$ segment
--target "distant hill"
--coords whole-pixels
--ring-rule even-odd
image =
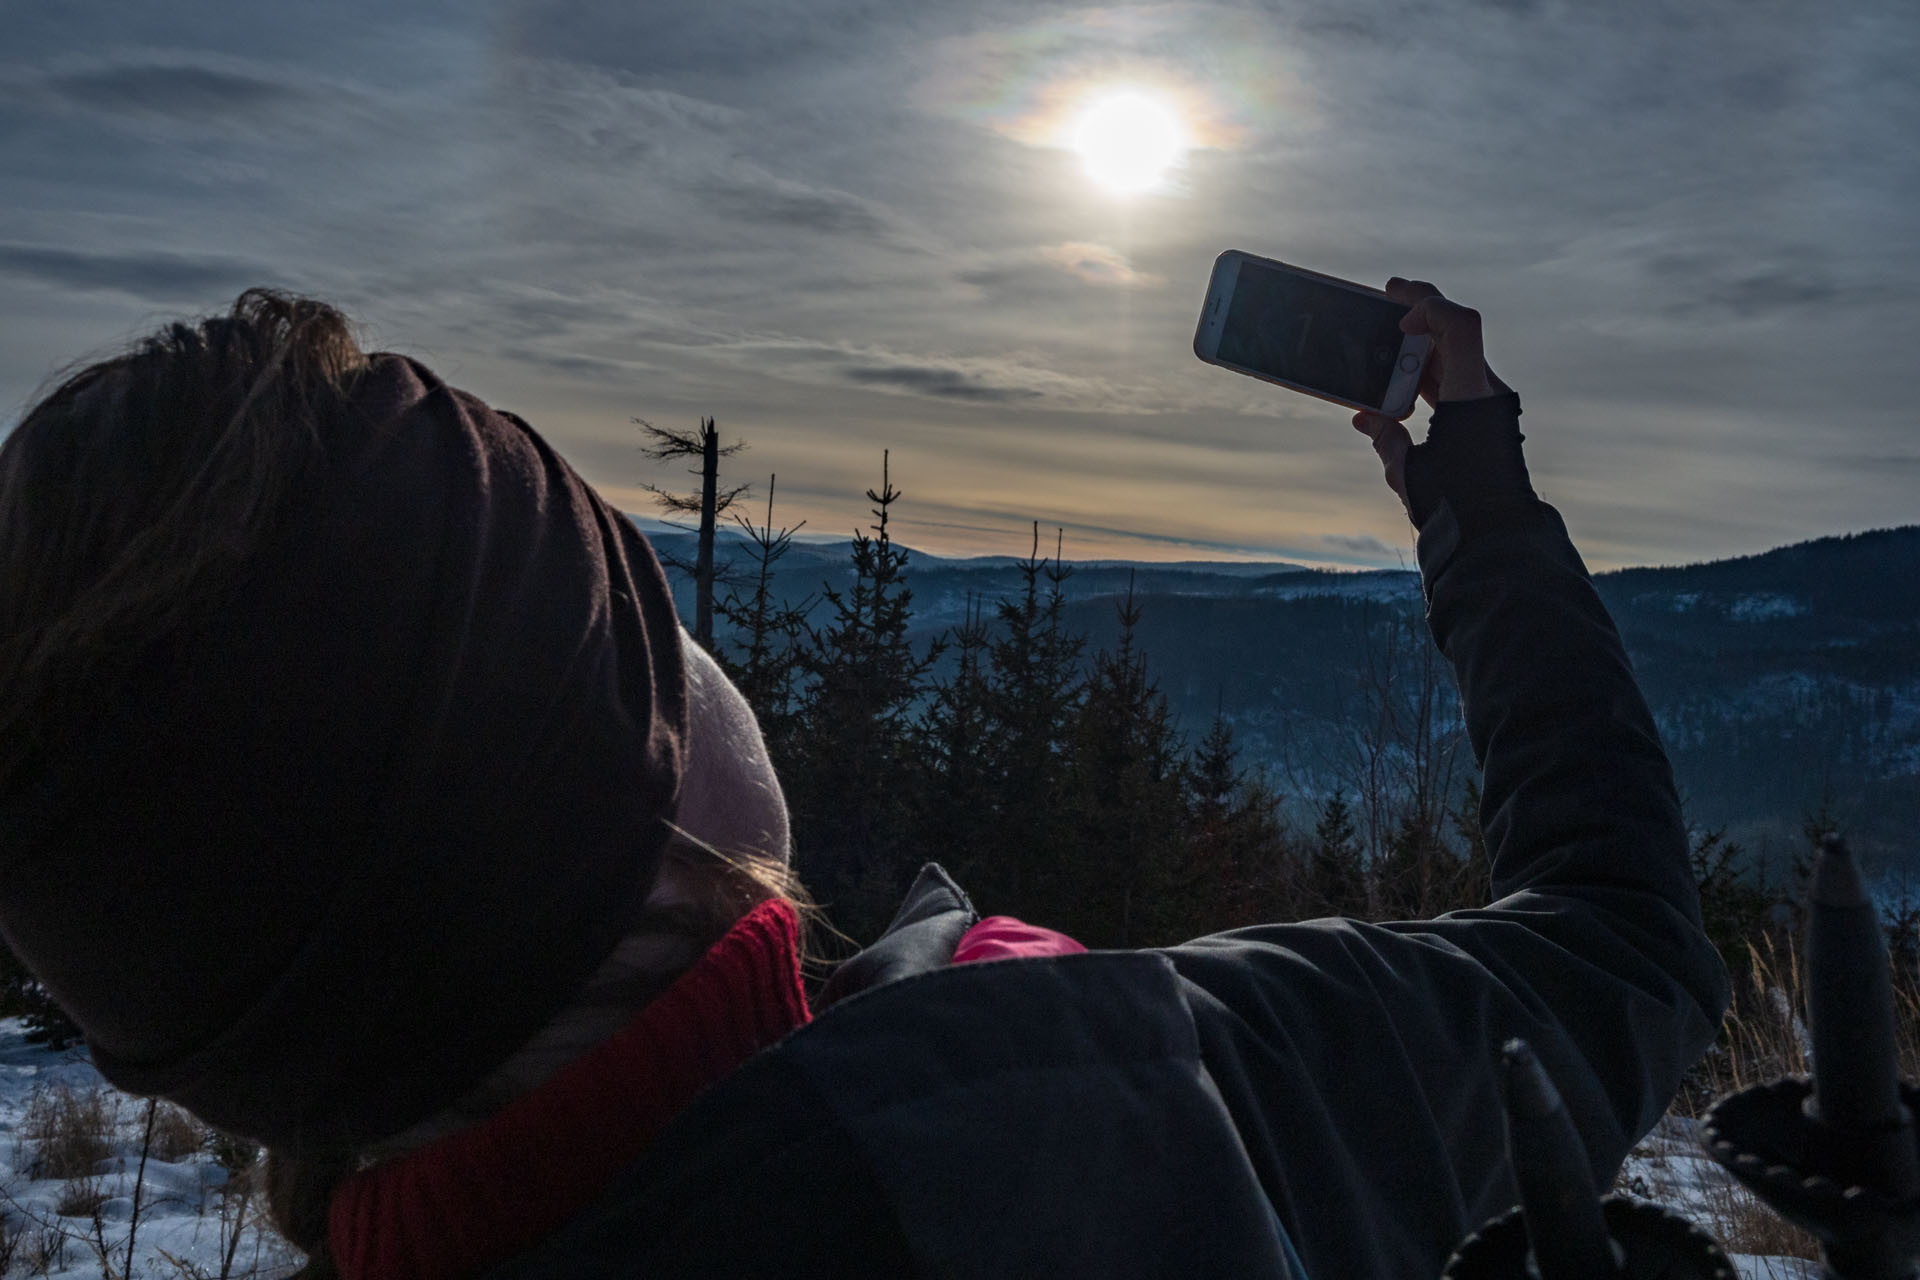
[[[1617,621],[1669,748],[1693,820],[1728,827],[1736,837],[1776,859],[1796,837],[1797,825],[1824,801],[1886,863],[1909,862],[1920,871],[1920,525],[1808,541],[1750,556],[1687,566],[1628,569],[1596,576],[1596,586]],[[1379,662],[1386,627],[1421,610],[1418,577],[1411,572],[1332,573],[1291,564],[1099,562],[1073,564],[1064,585],[1071,624],[1089,637],[1088,655],[1116,639],[1115,601],[1131,584],[1143,614],[1137,638],[1185,731],[1197,737],[1218,708],[1232,722],[1243,751],[1301,794],[1331,787],[1352,762],[1352,727],[1368,661]],[[1016,590],[1020,579],[1011,559],[950,560],[915,552],[909,567],[917,632],[928,639],[962,619],[969,598],[990,604]],[[796,545],[778,579],[779,592],[795,601],[851,579],[844,543]],[[691,554],[691,535],[662,533],[658,545]],[[1394,660],[1417,656],[1402,642]]]

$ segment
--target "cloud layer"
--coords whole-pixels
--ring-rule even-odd
[[[787,521],[850,528],[885,447],[936,551],[1018,553],[1030,519],[1074,529],[1080,555],[1170,555],[1199,546],[1372,566],[1398,562],[1405,520],[1341,411],[1200,365],[1187,348],[1212,257],[1242,247],[1367,281],[1398,273],[1433,279],[1484,311],[1495,366],[1524,393],[1535,475],[1598,564],[1671,562],[1909,519],[1919,454],[1909,403],[1905,316],[1914,288],[1920,14],[1899,0],[1873,0],[1836,12],[1781,0],[1262,3],[1251,0],[1104,7],[990,0],[916,7],[857,0],[754,0],[688,8],[581,0],[281,7],[79,1],[14,16],[0,64],[0,166],[11,210],[0,248],[0,401],[17,408],[52,367],[177,311],[214,309],[252,282],[304,288],[347,304],[378,343],[405,349],[540,425],[599,482],[618,490],[655,477],[633,447],[629,417],[671,422],[711,412],[753,444],[742,470],[779,471]],[[1123,202],[1092,188],[1049,130],[1081,93],[1122,80],[1169,94],[1201,143],[1160,190]]]

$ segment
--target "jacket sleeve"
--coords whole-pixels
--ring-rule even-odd
[[[1428,440],[1409,454],[1407,480],[1431,631],[1457,676],[1471,747],[1484,775],[1482,812],[1496,899],[1487,907],[1416,922],[1315,921],[1257,927],[1198,940],[1166,952],[1183,976],[1208,1065],[1311,1275],[1433,1276],[1462,1234],[1518,1199],[1506,1164],[1495,1056],[1505,1038],[1525,1035],[1565,1096],[1603,1189],[1634,1142],[1660,1117],[1687,1066],[1710,1044],[1727,999],[1725,971],[1704,935],[1672,773],[1620,641],[1556,512],[1534,496],[1521,455],[1517,396],[1440,406]]]

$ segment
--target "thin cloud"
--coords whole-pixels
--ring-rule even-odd
[[[152,114],[190,119],[227,118],[237,112],[256,112],[302,96],[294,87],[258,76],[206,66],[134,63],[99,67],[49,76],[44,83],[48,91],[70,104],[111,113]]]
[[[1908,0],[1867,0],[1839,24],[1816,6],[1626,0],[1610,7],[1544,0],[1529,14],[1487,3],[1146,0],[1125,7],[1013,0],[888,7],[871,0],[738,0],[693,7],[592,0],[509,0],[502,6],[277,6],[242,24],[212,0],[24,6],[0,51],[0,155],[14,217],[0,237],[0,404],[19,400],[50,365],[159,311],[214,305],[278,273],[348,304],[377,332],[526,413],[560,444],[628,477],[631,448],[608,443],[632,413],[729,415],[759,437],[801,516],[826,510],[800,484],[828,486],[887,444],[919,450],[927,501],[1032,487],[1096,523],[1299,545],[1321,558],[1395,563],[1355,537],[1399,542],[1375,461],[1335,408],[1199,364],[1187,349],[1208,263],[1227,246],[1268,252],[1358,280],[1413,273],[1484,309],[1496,367],[1526,395],[1541,482],[1594,543],[1592,560],[1682,559],[1911,516],[1914,448],[1902,380],[1901,314],[1920,277],[1909,243],[1920,156],[1904,137],[1920,92],[1910,64],[1920,13]],[[1117,203],[1088,183],[1053,132],[1087,90],[1122,78],[1157,87],[1218,130],[1182,169],[1183,190]]]
[[[750,369],[756,374],[816,385],[849,385],[955,403],[1023,404],[1071,413],[1091,413],[1120,417],[1156,415],[1163,408],[1138,388],[1070,372],[1027,358],[1004,356],[943,357],[898,350],[875,344],[823,343],[781,334],[743,334],[695,348],[681,348],[688,356],[697,353],[735,369]]]
[[[1397,549],[1389,546],[1378,538],[1371,535],[1352,535],[1328,534],[1322,536],[1321,541],[1335,550],[1370,559],[1392,559],[1403,554]]]
[[[1006,403],[1040,398],[1042,393],[1034,388],[993,385],[976,376],[951,367],[902,364],[885,366],[852,366],[841,371],[843,377],[856,384],[896,389],[939,398],[988,403]]]
[[[1686,254],[1662,254],[1649,261],[1646,269],[1657,279],[1679,287],[1681,294],[1662,309],[1675,318],[1761,318],[1833,301],[1843,293],[1840,284],[1818,261],[1806,260],[1742,268]]]
[[[1092,284],[1108,286],[1136,286],[1162,283],[1161,277],[1138,271],[1125,255],[1109,247],[1095,243],[1075,241],[1046,247],[1040,251],[1041,259],[1072,276]]]
[[[816,187],[751,168],[741,167],[706,184],[707,193],[722,211],[738,219],[816,232],[874,237],[890,229],[891,221],[875,204],[845,192]]]
[[[173,302],[235,292],[251,285],[272,281],[273,271],[235,258],[191,256],[158,252],[127,254],[78,251],[45,246],[0,242],[0,274],[81,291],[118,291],[147,301]]]

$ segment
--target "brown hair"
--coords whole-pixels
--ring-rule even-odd
[[[318,453],[323,413],[344,400],[365,359],[343,314],[323,303],[261,288],[245,291],[226,315],[170,325],[120,356],[75,371],[29,410],[0,450],[0,786],[13,785],[59,729],[107,703],[141,651],[177,630],[233,583],[242,557],[272,531],[290,490]]]

